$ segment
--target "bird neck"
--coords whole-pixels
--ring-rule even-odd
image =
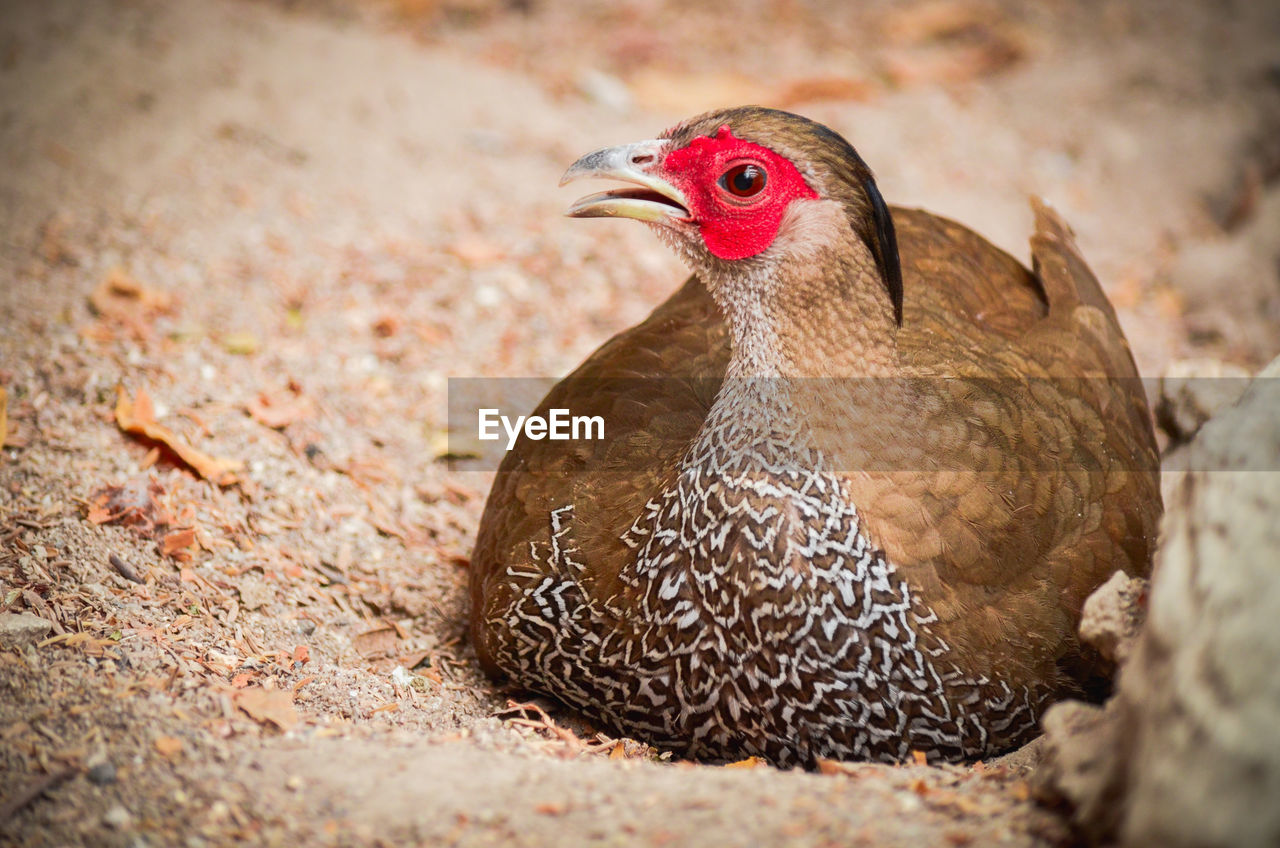
[[[897,396],[903,384],[897,378],[896,322],[870,251],[860,241],[843,251],[779,267],[761,263],[742,273],[711,279],[708,286],[725,316],[730,329],[731,355],[724,382],[708,419],[707,433],[710,438],[752,446],[770,440],[802,450],[811,440],[807,434],[814,428],[839,430],[851,407],[869,404],[877,408],[907,408]]]
[[[775,379],[785,377],[794,369],[791,347],[782,336],[783,328],[761,298],[750,295],[739,299],[730,309],[724,310],[732,316],[728,319],[731,342],[731,355],[726,374],[726,379]]]
[[[739,279],[723,281],[711,290],[729,323],[732,349],[727,378],[887,378],[897,376],[897,326],[871,253],[859,241],[853,251],[817,262],[792,262],[780,268],[765,264]]]

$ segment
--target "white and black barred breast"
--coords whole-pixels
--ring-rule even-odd
[[[1047,693],[966,674],[949,661],[950,646],[929,631],[937,616],[866,534],[858,510],[791,414],[790,404],[778,391],[744,380],[738,389],[726,387],[669,485],[648,503],[621,539],[635,554],[620,576],[623,590],[601,598],[574,538],[574,507],[551,509],[545,541],[530,543],[530,561],[506,569],[513,599],[493,648],[495,660],[512,679],[604,718],[619,730],[696,758],[733,759],[756,754],[782,766],[811,766],[820,758],[901,762],[920,750],[933,760],[981,757],[1010,748],[1033,735]]]

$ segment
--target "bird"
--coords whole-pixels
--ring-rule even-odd
[[[994,756],[1033,739],[1046,706],[1063,697],[1099,697],[1112,670],[1076,635],[1083,602],[1114,571],[1148,575],[1162,506],[1152,419],[1131,352],[1112,307],[1057,211],[1033,197],[1032,270],[951,219],[885,203],[868,166],[840,133],[800,115],[751,105],[717,110],[681,122],[654,139],[598,150],[573,163],[561,182],[604,177],[627,185],[578,199],[567,216],[628,218],[643,222],[688,265],[693,275],[643,322],[612,337],[550,391],[535,414],[561,409],[604,419],[605,438],[593,441],[520,438],[498,467],[479,525],[469,578],[471,638],[484,671],[523,690],[550,696],[609,728],[692,759],[721,762],[755,756],[781,767],[815,768],[823,761],[964,761]]]

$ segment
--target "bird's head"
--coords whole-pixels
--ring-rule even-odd
[[[753,106],[711,112],[681,123],[656,139],[603,149],[584,156],[568,169],[560,184],[587,177],[616,179],[636,186],[589,195],[574,203],[567,214],[574,217],[626,217],[652,224],[705,279],[712,280],[791,262],[821,260],[821,252],[848,243],[866,251],[880,276],[895,320],[901,324],[902,281],[892,219],[869,170],[849,142],[827,127],[794,114]]]

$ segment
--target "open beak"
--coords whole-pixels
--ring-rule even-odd
[[[599,150],[584,156],[571,165],[560,180],[560,186],[581,178],[608,178],[626,182],[638,187],[612,190],[589,195],[575,202],[567,211],[568,217],[622,217],[655,223],[688,222],[691,217],[684,194],[668,182],[649,172],[659,166],[664,148],[669,142],[662,140],[651,140]]]

